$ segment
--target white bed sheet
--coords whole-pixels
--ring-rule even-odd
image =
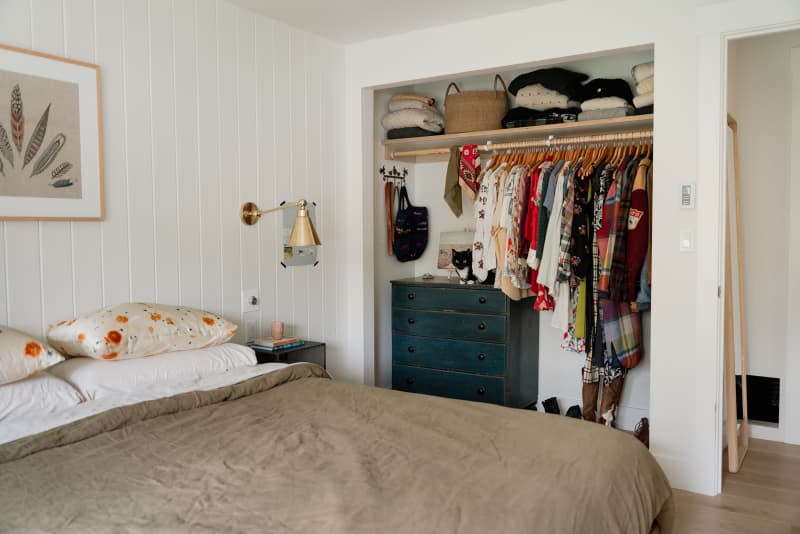
[[[267,363],[259,365],[237,368],[215,375],[179,383],[155,385],[134,393],[112,395],[84,402],[73,407],[54,414],[44,414],[38,417],[29,417],[0,424],[0,444],[32,435],[117,407],[174,395],[191,391],[210,390],[244,381],[244,380],[280,369],[288,365],[283,363]]]

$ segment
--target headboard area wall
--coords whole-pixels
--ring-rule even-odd
[[[0,322],[33,333],[42,333],[51,322],[127,300],[203,306],[242,326],[242,290],[257,289],[261,295],[261,311],[246,315],[249,328],[267,332],[271,320],[282,319],[291,333],[328,342],[335,368],[336,308],[338,303],[336,241],[337,178],[342,158],[335,143],[343,109],[344,47],[219,0],[102,0],[4,0],[0,5],[0,42],[96,63],[101,69],[104,114],[105,198],[106,217],[104,222],[0,222]],[[244,227],[237,216],[241,202],[250,200],[267,207],[299,198],[317,201],[317,227],[324,243],[316,267],[281,268],[281,218],[267,219],[256,227]],[[245,341],[243,326],[235,340]]]

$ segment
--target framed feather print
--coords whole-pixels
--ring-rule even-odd
[[[99,66],[88,63],[0,44],[0,220],[103,220],[103,207],[102,117]]]

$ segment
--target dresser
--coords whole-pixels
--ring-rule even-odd
[[[429,279],[415,278],[392,281],[392,389],[516,407],[525,406],[537,400],[538,378],[538,314],[532,310],[532,299],[516,302],[510,300],[499,290],[483,285],[463,285],[443,277]]]

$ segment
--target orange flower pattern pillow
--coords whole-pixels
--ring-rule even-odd
[[[82,356],[106,360],[127,359],[143,357],[169,352],[208,347],[224,343],[232,337],[237,329],[236,325],[212,313],[188,307],[141,303],[127,303],[101,309],[91,314],[67,321],[62,321],[50,327],[47,334],[48,341],[67,356]]]
[[[18,381],[65,360],[65,358],[51,347],[22,332],[0,325],[0,385]]]

